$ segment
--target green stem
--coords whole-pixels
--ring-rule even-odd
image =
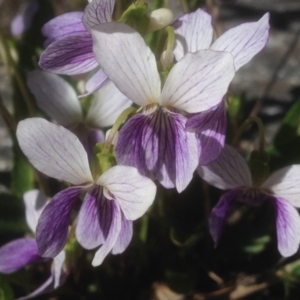
[[[149,216],[146,214],[145,214],[142,219],[141,224],[141,226],[139,234],[140,240],[145,243],[146,243],[147,240],[148,230]]]
[[[186,0],[180,0],[180,1],[182,8],[182,9],[184,13],[188,13],[189,12],[189,8],[188,4]]]
[[[135,113],[137,109],[133,107],[129,107],[123,111],[117,119],[112,128],[111,129],[105,144],[105,149],[109,149],[109,147],[112,143],[114,139],[114,138],[123,122],[127,119],[129,115]]]
[[[12,73],[15,78],[27,107],[29,112],[31,116],[35,116],[35,108],[32,102],[31,97],[27,88],[26,84],[25,84],[21,75],[19,72],[14,60],[13,59],[10,52],[9,48],[7,44],[4,36],[0,30],[0,42],[2,46],[3,50],[4,53],[1,53],[2,58],[3,62],[7,64],[7,69]]]
[[[262,153],[264,152],[265,140],[264,142],[265,133],[263,124],[260,118],[259,118],[255,116],[251,116],[244,122],[238,130],[233,140],[233,145],[235,145],[236,146],[242,134],[252,123],[256,123],[258,127],[259,133],[259,145],[258,150],[261,154]]]
[[[15,133],[16,131],[16,124],[14,119],[10,113],[5,106],[1,97],[0,98],[0,112],[3,117],[6,124],[9,129],[10,129],[11,133]]]

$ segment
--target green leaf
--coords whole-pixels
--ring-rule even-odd
[[[14,299],[14,295],[12,289],[8,283],[4,280],[3,276],[0,276],[0,300],[12,300]]]

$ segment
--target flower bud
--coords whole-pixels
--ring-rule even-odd
[[[150,22],[148,29],[148,32],[152,32],[163,28],[167,26],[172,23],[173,19],[173,14],[171,10],[166,8],[161,8],[153,11],[149,14]]]

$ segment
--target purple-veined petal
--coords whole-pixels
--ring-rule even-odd
[[[225,142],[227,123],[226,114],[223,101],[221,104],[210,110],[202,113],[195,114],[189,117],[186,126],[186,130],[196,133],[196,137],[198,141],[200,156],[199,165],[206,165],[211,162],[215,160],[219,155],[224,147]]]
[[[86,83],[85,88],[87,92],[86,94],[79,96],[81,97],[86,96],[93,93],[99,89],[102,85],[106,83],[108,79],[107,76],[102,69],[100,69],[88,79]]]
[[[133,28],[125,24],[111,22],[95,26],[92,30],[94,45],[93,49],[97,61],[107,75],[114,83],[120,91],[135,103],[142,106],[153,103],[157,103],[161,93],[161,83],[154,55],[144,41],[140,34],[136,32]]]
[[[23,198],[25,205],[25,214],[27,223],[33,233],[35,233],[38,220],[42,212],[46,205],[47,198],[44,193],[38,190],[30,190],[24,194]]]
[[[71,35],[76,35],[81,33],[85,33],[87,32],[82,22],[83,12],[69,12],[56,17],[52,19],[48,22],[42,27],[42,31],[43,35],[47,37],[47,39],[45,43],[45,47],[58,40]]]
[[[117,240],[121,230],[121,219],[122,217],[119,205],[113,200],[111,200],[113,213],[112,214],[112,218],[108,234],[106,239],[104,243],[101,247],[95,254],[92,264],[94,266],[99,266],[107,255],[112,249],[116,243]]]
[[[71,75],[81,74],[90,71],[98,66],[96,61],[92,50],[93,42],[90,33],[86,32],[87,33],[83,33],[75,35],[67,36],[54,42],[50,44],[42,54],[39,61],[39,65],[42,69],[56,73],[60,74]]]
[[[212,42],[213,34],[213,28],[211,24],[211,16],[202,9],[197,9],[196,11],[182,16],[176,21],[174,22],[173,26],[175,29],[175,36],[176,38],[174,50],[174,54],[177,61],[179,61],[186,53],[191,52],[195,52],[204,49],[209,49]]]
[[[89,32],[96,25],[104,23],[111,22],[112,18],[113,11],[115,4],[115,0],[93,0],[85,9],[84,15],[82,20],[85,27]]]
[[[51,275],[42,285],[31,293],[26,296],[15,299],[18,300],[25,300],[30,299],[43,294],[51,291],[54,290],[53,283],[53,278]]]
[[[73,184],[81,184],[87,182],[93,182],[93,178],[89,166],[87,154],[83,146],[75,135],[63,127],[58,125],[53,124],[42,118],[31,118],[19,122],[17,129],[17,139],[22,150],[34,167],[43,173],[51,177],[69,182]]]
[[[42,260],[38,252],[37,244],[35,239],[31,238],[22,238],[13,241],[6,244],[0,248],[0,273],[9,274],[14,272],[25,266],[30,263]]]
[[[142,216],[153,202],[156,194],[156,185],[148,178],[139,174],[137,168],[126,166],[114,166],[100,176],[96,183],[104,187],[104,194],[107,199],[116,200],[121,209],[124,214],[126,219],[130,220],[134,220]]]
[[[79,123],[83,118],[81,106],[73,87],[58,75],[42,71],[36,70],[29,73],[27,79],[27,83],[31,91],[34,95],[36,99],[38,106],[42,110],[49,116],[63,126],[67,126],[75,123]]]
[[[77,224],[76,229],[76,238],[82,247],[86,249],[93,249],[100,245],[104,243],[105,239],[102,229],[100,225],[99,216],[99,210],[101,210],[101,206],[102,202],[101,199],[103,196],[103,190],[98,186],[93,186],[87,193],[85,197],[79,212]],[[108,219],[108,224],[110,221]]]
[[[251,60],[266,44],[268,40],[269,36],[269,13],[266,13],[260,20],[256,22],[246,23],[240,25],[229,30],[222,35],[212,44],[211,49],[219,51],[224,51],[229,52],[233,55],[234,59],[234,63],[236,71],[242,66]]]
[[[226,144],[225,146],[216,160],[206,166],[199,166],[197,170],[200,177],[210,184],[218,188],[223,189],[233,189],[244,186],[252,187],[252,181],[250,171],[246,162],[242,156],[232,147]]]
[[[124,252],[128,246],[131,241],[133,234],[133,222],[129,220],[127,220],[123,215],[122,217],[121,230],[119,234],[118,238],[112,250],[112,254],[119,254]]]
[[[66,255],[65,251],[61,251],[53,260],[52,270],[52,274],[54,283],[54,289],[55,289],[61,285],[61,276],[62,278],[64,272],[63,268],[66,257]]]
[[[282,256],[287,257],[292,255],[296,253],[299,247],[300,239],[300,218],[298,213],[296,209],[288,201],[283,198],[275,197],[275,202],[277,214],[276,219],[276,224],[278,245],[278,249]]]
[[[215,244],[216,245],[217,245],[225,227],[227,218],[233,204],[235,200],[238,196],[240,193],[240,191],[236,189],[235,190],[231,190],[225,193],[220,199],[216,206],[212,209],[211,214],[209,220],[209,225],[210,233],[212,237]]]
[[[300,165],[292,165],[279,170],[275,172],[262,184],[262,188],[266,188],[271,190],[275,195],[285,199],[289,201],[293,206],[300,207]]]
[[[124,95],[118,90],[112,81],[108,80],[95,94],[94,100],[91,105],[89,109],[87,114],[86,121],[90,126],[102,128],[108,127],[113,125],[118,117],[124,110],[132,105],[132,101],[131,101]]]
[[[39,219],[36,232],[36,238],[40,255],[44,257],[56,257],[63,248],[66,242],[68,234],[68,228],[70,221],[72,210],[77,199],[81,193],[84,187],[70,187],[56,194],[50,202],[43,211]]]
[[[187,53],[171,70],[168,76],[163,89],[161,99],[161,105],[166,106],[171,106],[189,113],[195,113],[205,111],[215,106],[221,102],[224,95],[226,94],[229,84],[234,76],[235,72],[233,62],[233,58],[230,53],[213,51],[214,50],[201,50],[194,53]]]
[[[133,166],[137,168],[141,174],[149,177],[154,180],[158,180],[161,184],[167,188],[171,188],[176,187],[179,192],[183,191],[189,183],[198,164],[198,160],[199,156],[197,142],[194,133],[190,133],[185,131],[186,118],[179,114],[168,111],[164,109],[160,109],[148,115],[142,114],[138,114],[134,116],[124,125],[119,134],[118,142],[116,148],[117,160],[119,164]]]

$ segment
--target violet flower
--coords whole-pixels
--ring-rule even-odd
[[[183,58],[186,53],[198,51],[202,49],[210,49],[218,51],[225,51],[231,53],[234,59],[234,64],[236,72],[241,67],[252,59],[267,43],[269,35],[269,13],[265,14],[261,19],[256,22],[245,23],[230,29],[220,36],[213,43],[213,28],[211,24],[211,16],[201,9],[199,9],[192,13],[186,14],[179,18],[174,24],[176,39],[174,50],[174,55],[177,61]],[[186,125],[187,130],[196,133],[199,147],[202,151],[200,151],[200,164],[204,165],[216,159],[224,146],[226,130],[226,115],[224,107],[224,101],[220,101],[217,106],[203,113],[198,113],[190,115]]]
[[[140,173],[160,182],[166,188],[176,187],[179,192],[183,191],[189,183],[198,164],[199,158],[197,142],[194,133],[185,131],[186,121],[185,113],[193,113],[205,111],[218,104],[226,92],[229,84],[234,75],[233,57],[229,53],[211,50],[203,50],[193,53],[189,53],[172,68],[162,88],[162,84],[156,63],[155,57],[140,35],[132,28],[124,24],[111,22],[93,27],[92,32],[94,43],[94,51],[97,61],[107,75],[115,84],[119,90],[131,100],[142,107],[141,113],[135,115],[124,125],[119,134],[119,138],[116,148],[117,160],[119,164],[134,166],[138,169]]]
[[[92,38],[90,32],[90,27],[86,26],[82,19],[84,14],[83,12],[69,12],[61,15],[51,20],[44,25],[41,32],[46,36],[45,49],[40,58],[39,64],[42,69],[60,74],[73,75],[86,73],[95,69],[95,73],[86,84],[86,89],[88,93],[92,93],[98,89],[104,83],[107,78],[102,70],[96,70],[98,64],[95,59],[92,47]],[[94,24],[106,23],[111,21],[115,0],[94,0],[86,6],[86,17]]]
[[[45,258],[41,257],[38,251],[36,240],[33,238],[27,237],[25,238],[20,238],[6,244],[0,248],[0,273],[7,274],[13,273],[29,264],[38,262],[45,261]],[[48,280],[37,289],[35,291],[24,297],[19,298],[19,300],[29,299],[57,288],[63,284],[67,274],[64,268],[65,252],[61,251],[58,255],[54,257],[51,269],[51,275]],[[23,198],[24,200],[26,211],[25,210],[27,224],[34,234],[36,231],[36,227],[40,216],[47,204],[47,198],[43,193],[37,190],[32,190],[25,193]]]
[[[59,124],[67,128],[76,134],[84,146],[89,156],[92,157],[93,153],[93,149],[96,143],[105,141],[103,129],[112,126],[123,110],[131,106],[132,102],[117,89],[113,83],[109,80],[94,94],[94,99],[85,116],[84,116],[81,105],[73,88],[70,84],[57,75],[42,71],[36,70],[28,74],[27,83],[31,91],[35,97],[39,108]]]
[[[114,254],[122,253],[127,247],[132,237],[132,221],[142,216],[153,202],[156,191],[156,186],[151,180],[140,175],[134,167],[114,166],[101,175],[92,175],[89,164],[87,154],[83,146],[75,135],[63,127],[49,122],[40,118],[32,118],[19,122],[17,130],[17,137],[22,150],[34,167],[44,174],[57,179],[72,183],[74,187],[69,187],[55,195],[42,213],[37,226],[37,241],[39,252],[43,257],[54,257],[62,250],[67,240],[69,225],[73,208],[81,193],[86,193],[83,203],[79,212],[76,229],[76,237],[79,243],[86,249],[92,249],[103,245],[95,254],[92,264],[98,267],[110,251]]]
[[[226,145],[217,160],[206,166],[199,166],[198,171],[200,177],[210,184],[221,189],[228,190],[221,198],[216,206],[212,210],[210,218],[210,232],[215,243],[218,243],[226,222],[226,220],[231,208],[235,201],[255,206],[262,204],[265,201],[272,201],[276,211],[276,226],[279,252],[285,257],[293,255],[298,249],[300,241],[300,217],[295,207],[300,207],[299,197],[300,191],[299,185],[300,175],[300,165],[292,165],[279,170],[274,173],[263,183],[258,187],[253,185],[250,171],[245,161],[235,149]]]

